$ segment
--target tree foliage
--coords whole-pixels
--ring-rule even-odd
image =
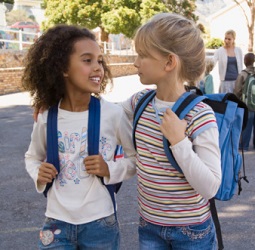
[[[63,1],[55,0],[44,0],[43,6],[45,7],[45,15],[47,19],[43,24],[43,28],[46,29],[56,24],[64,23],[69,24],[74,24],[86,27],[92,29],[99,27],[101,28],[103,36],[102,41],[107,40],[107,34],[117,34],[121,33],[130,38],[133,36],[134,32],[139,26],[150,18],[155,14],[159,12],[174,12],[182,14],[192,19],[197,20],[197,18],[193,13],[195,9],[195,0],[170,0],[166,1],[162,0],[98,0],[100,1],[92,0],[67,0]]]
[[[0,2],[1,3],[5,3],[5,5],[9,12],[10,11],[11,11],[13,7],[14,3],[14,0],[3,0],[1,1]]]
[[[205,44],[206,48],[212,49],[216,49],[224,45],[224,43],[222,39],[218,38],[211,38],[208,42],[207,40],[206,46]]]
[[[0,3],[5,3],[14,5],[12,4],[14,4],[14,0],[4,0],[0,1]]]
[[[196,9],[196,7],[195,0],[163,0],[163,2],[165,2],[167,9],[175,13],[178,13],[183,15],[192,20],[197,21],[198,19],[198,18],[194,13],[194,12]]]

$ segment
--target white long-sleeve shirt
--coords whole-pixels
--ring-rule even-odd
[[[114,211],[112,202],[109,194],[106,188],[96,176],[87,174],[86,167],[83,163],[83,159],[88,155],[87,146],[87,137],[88,111],[80,112],[71,112],[60,109],[58,111],[58,137],[60,165],[60,172],[57,177],[48,193],[47,201],[46,216],[52,218],[75,224],[82,224],[111,215]],[[111,177],[103,179],[106,184],[111,184],[119,182],[132,177],[135,173],[135,152],[132,141],[132,130],[131,125],[121,107],[105,100],[101,98],[101,112],[100,135],[99,151],[108,165]],[[25,159],[26,169],[34,181],[37,190],[40,194],[44,191],[45,187],[37,184],[38,174],[39,168],[42,162],[46,160],[46,149],[47,145],[46,136],[47,120],[48,110],[38,116],[38,120],[34,125],[30,144],[28,150],[25,154]],[[122,145],[125,152],[126,158],[113,162],[116,145]]]
[[[163,137],[159,127],[159,118],[164,114],[159,110],[163,110],[167,107],[172,107],[174,103],[165,102],[160,100],[155,97],[147,106],[141,116],[136,129],[137,159],[138,191],[139,214],[146,220],[152,223],[167,226],[189,225],[204,222],[210,215],[208,199],[212,198],[216,193],[221,183],[221,160],[219,146],[218,130],[214,114],[211,108],[207,105],[203,103],[197,104],[189,113],[185,118],[188,123],[186,132],[188,137],[171,147],[174,158],[182,170],[183,174],[179,173],[169,162],[165,154],[163,143]],[[139,98],[144,91],[134,95],[122,104],[126,113],[131,121],[133,118],[134,108]],[[158,111],[158,118],[156,114]]]
[[[219,73],[220,81],[224,81],[225,79],[227,67],[227,60],[228,58],[226,49],[223,47],[219,47],[215,52],[213,60],[215,65],[216,65],[218,61],[218,69]],[[237,63],[238,74],[242,71],[243,67],[243,55],[242,51],[239,47],[235,47],[235,49],[234,50]]]

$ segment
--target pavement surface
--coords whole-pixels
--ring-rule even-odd
[[[0,96],[0,150],[1,154],[0,161],[0,174],[1,178],[0,187],[0,250],[33,250],[37,249],[37,244],[40,228],[43,224],[46,201],[44,197],[36,192],[33,182],[26,172],[24,164],[24,155],[30,142],[30,135],[32,130],[33,122],[31,105],[31,100],[27,92]],[[221,224],[224,243],[226,250],[240,250],[242,249],[251,250],[255,249],[255,173],[254,169],[255,155],[255,151],[253,150],[244,153],[246,169],[246,175],[248,176],[249,184],[243,182],[243,190],[240,195],[235,195],[232,200],[224,202],[217,201],[216,203]],[[138,250],[138,235],[137,231],[138,225],[137,203],[136,196],[136,176],[130,180],[124,182],[117,196],[118,204],[118,217],[120,222],[121,234],[121,250]],[[123,100],[144,87],[140,84],[137,76],[129,76],[114,78],[114,86],[113,91],[105,96],[106,99],[115,102]]]

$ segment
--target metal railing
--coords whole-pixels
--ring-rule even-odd
[[[4,47],[2,48],[6,49],[21,50],[28,49],[41,34],[39,33],[35,33],[26,31],[3,28],[0,27],[0,32],[2,35],[2,39],[0,36],[0,42],[4,42]],[[113,42],[100,42],[98,43],[102,46],[103,52],[106,54],[123,55],[132,55],[135,53],[133,49],[129,47],[128,48],[125,44],[121,47],[120,45]]]
[[[4,42],[4,44],[3,48],[8,49],[22,50],[25,49],[29,48],[30,45],[34,43],[35,39],[37,39],[40,35],[40,33],[35,33],[26,31],[10,29],[6,28],[0,28],[0,32],[2,36],[2,38],[0,38],[0,42]]]

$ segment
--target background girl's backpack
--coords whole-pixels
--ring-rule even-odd
[[[242,100],[247,106],[250,111],[255,111],[255,75],[253,74],[248,73],[246,70],[242,70],[245,71],[248,75],[245,81],[242,92]]]

